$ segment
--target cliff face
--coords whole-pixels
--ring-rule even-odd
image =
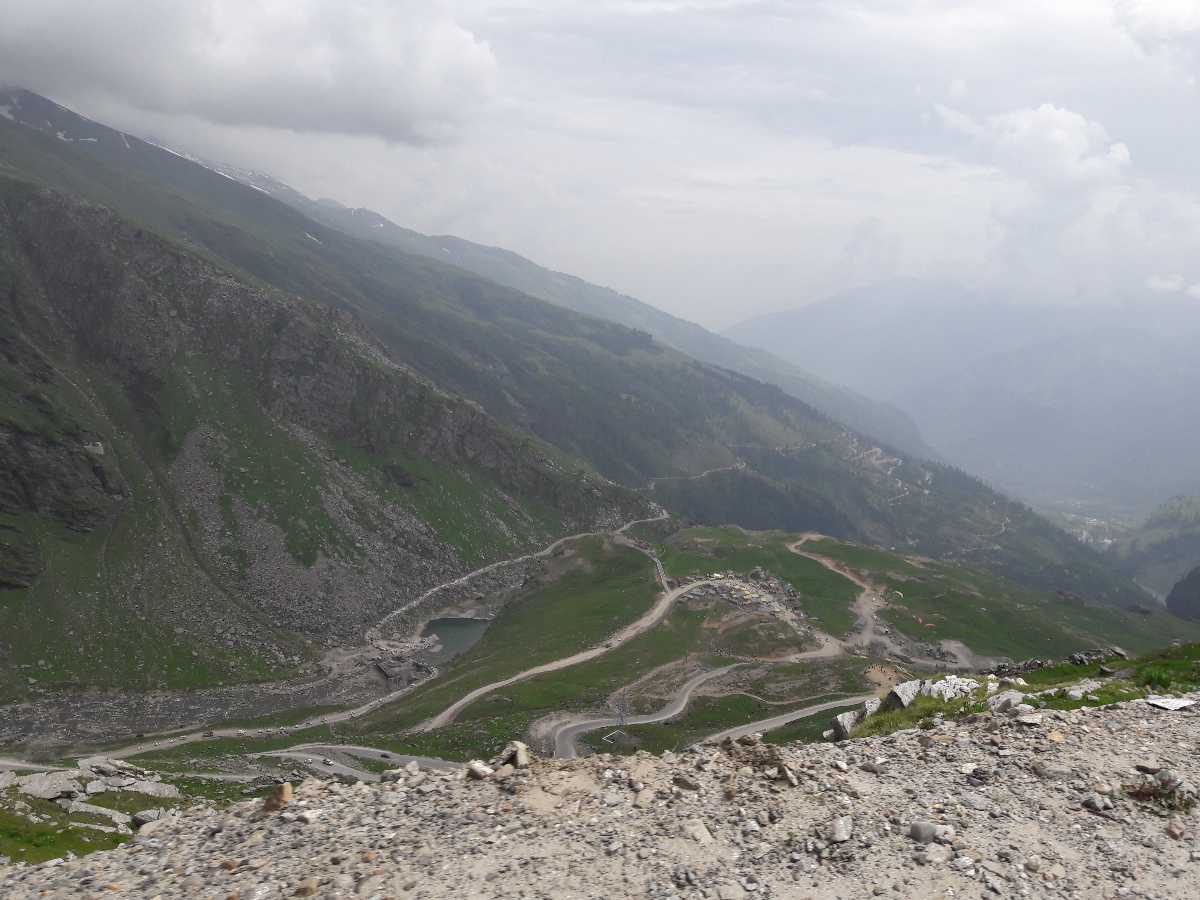
[[[125,659],[136,645],[120,633],[139,622],[188,657],[173,673],[127,671],[134,682],[181,683],[292,665],[304,643],[354,639],[393,606],[463,569],[538,546],[557,535],[636,517],[647,508],[640,498],[555,459],[538,443],[505,430],[474,404],[443,392],[387,355],[346,315],[278,292],[251,287],[203,259],[95,206],[8,180],[0,181],[0,581],[0,654],[0,666],[31,665],[53,682],[76,682],[82,667],[59,652],[65,635],[85,633]]]

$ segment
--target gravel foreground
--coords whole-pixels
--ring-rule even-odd
[[[451,773],[398,770],[389,783],[347,785],[306,779],[278,810],[257,799],[219,810],[198,808],[148,824],[123,848],[78,859],[0,869],[0,897],[10,900],[38,897],[174,897],[249,900],[289,897],[465,898],[855,898],[1100,897],[1200,898],[1200,838],[1190,801],[1200,780],[1200,706],[1172,712],[1132,701],[1105,708],[1016,717],[997,714],[840,744],[770,746],[751,738],[678,754],[594,757]]]

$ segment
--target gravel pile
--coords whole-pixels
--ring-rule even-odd
[[[679,754],[593,757],[571,761],[500,759],[448,775],[409,768],[388,774],[383,785],[347,785],[308,780],[269,801],[246,802],[225,810],[197,809],[149,823],[122,849],[34,867],[0,867],[0,896],[5,898],[111,896],[214,898],[351,897],[440,898],[859,898],[1133,897],[1194,899],[1200,895],[1200,840],[1192,805],[1200,778],[1200,705],[1173,712],[1134,702],[1106,708],[1016,717],[998,712],[955,723],[841,744],[770,746],[751,738]]]

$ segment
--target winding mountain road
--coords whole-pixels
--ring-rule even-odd
[[[418,686],[420,682],[384,694],[353,708],[312,716],[291,725],[262,727],[228,727],[200,730],[204,725],[198,724],[190,730],[178,728],[152,735],[135,743],[105,750],[107,756],[130,757],[154,751],[161,751],[189,744],[225,738],[253,738],[276,737],[322,725],[331,725],[353,720],[401,698]],[[654,561],[659,582],[665,587],[666,575],[658,558],[622,536],[625,532],[636,525],[666,520],[670,513],[663,512],[653,517],[631,520],[615,530],[590,532],[560,538],[541,550],[524,556],[491,564],[432,588],[415,601],[389,613],[371,631],[376,631],[391,618],[443,589],[468,582],[473,578],[503,565],[548,556],[565,543],[587,537],[612,534],[624,544],[645,553]],[[13,760],[11,767],[49,769],[54,768]]]
[[[415,760],[422,768],[443,771],[453,771],[463,768],[463,764],[430,757],[396,754],[376,748],[357,745],[306,743],[287,748],[250,754],[250,758],[261,758],[265,757],[291,759],[302,762],[308,769],[328,775],[351,777],[364,781],[380,781],[379,774],[340,762],[329,757],[337,755],[355,757],[375,761],[387,762],[392,768],[399,768]]]
[[[567,543],[585,538],[609,534],[622,535],[630,528],[639,524],[645,524],[670,518],[670,514],[665,511],[654,517],[635,520],[626,523],[614,531],[598,531],[586,532],[559,538],[544,548],[529,554],[492,563],[431,588],[415,599],[389,612],[367,633],[367,642],[371,642],[382,628],[393,618],[421,605],[439,592],[455,587],[461,586],[480,576],[502,567],[551,556],[558,548]]]
[[[877,614],[886,604],[881,590],[845,565],[831,558],[801,549],[808,541],[824,539],[824,535],[810,531],[801,535],[799,540],[787,546],[789,551],[818,563],[830,571],[842,576],[860,588],[860,593],[851,607],[857,618],[855,633],[842,642],[844,646],[867,649],[876,644],[882,646],[890,653],[936,670],[948,665],[961,670],[978,670],[994,665],[997,660],[977,654],[961,641],[946,639],[938,644],[955,659],[952,665],[944,659],[913,656],[905,646],[879,628]]]
[[[443,727],[453,722],[462,709],[484,696],[494,691],[536,676],[564,669],[596,658],[624,644],[658,624],[667,614],[677,599],[695,588],[717,583],[711,580],[702,580],[668,590],[659,599],[643,616],[600,644],[586,650],[525,670],[510,677],[472,690],[436,716],[417,726],[414,730],[420,732],[428,731]],[[651,555],[655,563],[660,582],[665,585],[666,577],[658,558]]]
[[[656,712],[648,714],[628,716],[622,722],[620,718],[608,717],[572,721],[568,720],[558,724],[553,731],[554,754],[555,758],[572,759],[578,756],[577,740],[582,734],[599,729],[627,725],[651,724],[666,721],[677,716],[685,710],[694,691],[707,682],[715,679],[738,667],[739,663],[733,665],[701,673],[693,677],[680,688],[664,707]]]
[[[775,716],[733,727],[704,738],[704,743],[718,743],[727,738],[735,739],[750,734],[767,732],[787,725],[797,720],[821,713],[835,708],[862,703],[869,699],[873,699],[876,695],[872,693],[856,695],[792,710]]]

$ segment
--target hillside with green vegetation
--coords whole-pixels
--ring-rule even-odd
[[[1200,563],[1200,498],[1180,496],[1171,499],[1155,510],[1139,525],[1114,545],[1112,552],[1125,571],[1139,583],[1165,599],[1177,582]]]
[[[277,679],[308,663],[330,642],[352,642],[396,604],[472,566],[539,548],[558,535],[643,516],[649,506],[638,496],[594,477],[536,440],[514,432],[391,360],[345,313],[242,282],[202,258],[98,207],[0,174],[0,451],[0,700],[58,688],[187,688],[220,682]]]
[[[878,549],[829,540],[808,542],[803,549],[843,564],[879,589],[885,602],[878,615],[899,633],[915,641],[957,640],[966,643],[974,653],[1020,659],[1063,657],[1076,650],[1098,646],[1117,645],[1138,653],[1157,648],[1175,637],[1194,640],[1200,637],[1200,627],[1159,610],[1130,611],[1030,589],[988,571],[970,566],[896,554]]]
[[[667,573],[674,578],[695,578],[726,571],[747,575],[757,568],[776,576],[796,591],[805,614],[831,635],[844,635],[855,622],[850,607],[859,591],[852,582],[815,562],[790,551],[787,546],[797,540],[797,535],[782,533],[750,533],[738,528],[720,528],[688,528],[673,535],[660,546],[660,555]]]
[[[974,653],[1018,659],[1060,657],[1080,649],[1113,643],[1138,652],[1159,647],[1173,638],[1200,638],[1200,627],[1159,610],[1129,611],[1029,588],[974,565],[933,560],[830,539],[804,541],[800,550],[844,566],[874,587],[884,599],[879,618],[911,642],[963,641]],[[745,575],[757,567],[772,573],[797,590],[800,609],[819,626],[835,635],[844,635],[855,622],[850,606],[860,589],[842,575],[787,549],[800,539],[796,534],[693,527],[685,528],[662,540],[659,551],[669,574],[684,577],[727,571]]]
[[[925,443],[912,420],[898,409],[823,380],[765,351],[742,346],[702,327],[659,310],[632,297],[564,273],[546,269],[513,252],[445,235],[427,235],[402,227],[370,209],[349,208],[330,200],[316,201],[269,176],[228,166],[212,165],[220,171],[266,192],[315,220],[354,236],[457,266],[493,282],[577,312],[651,334],[657,340],[696,359],[777,386],[826,415],[909,455],[936,459],[937,453]]]
[[[603,481],[591,481],[573,459],[607,479],[646,490],[649,498],[699,521],[791,530],[814,528],[845,538],[978,563],[1031,585],[1122,606],[1138,605],[1144,596],[1097,555],[1029,511],[955,470],[894,455],[770,384],[693,360],[638,330],[574,313],[443,263],[331,229],[266,194],[174,153],[78,116],[37,96],[21,92],[6,99],[13,118],[0,119],[0,166],[14,178],[63,190],[112,208],[144,236],[199,254],[240,280],[308,311],[321,338],[367,334],[376,366],[424,387],[395,411],[372,406],[378,395],[322,366],[337,394],[311,372],[317,337],[281,363],[287,392],[275,390],[272,371],[248,350],[232,365],[184,345],[169,376],[162,349],[124,346],[115,358],[134,365],[140,352],[153,359],[155,379],[122,388],[128,426],[106,430],[151,446],[181,479],[221,455],[221,490],[200,496],[212,515],[173,508],[170,517],[204,538],[205,581],[251,587],[256,574],[242,557],[246,545],[263,539],[278,544],[307,571],[317,553],[347,566],[391,526],[371,505],[342,500],[356,490],[402,498],[390,515],[409,513],[429,527],[418,541],[382,541],[406,558],[371,584],[319,575],[307,584],[291,608],[309,620],[366,595],[381,605],[411,584],[452,568],[525,549],[569,520],[581,521],[620,493]],[[258,409],[275,420],[306,399],[324,398],[334,424],[310,414],[298,427],[259,428],[246,418]],[[487,441],[503,433],[503,452],[478,454],[456,429],[438,431],[442,420],[489,423]],[[30,529],[8,529],[2,554],[25,566]],[[214,430],[233,439],[211,441],[194,416],[214,416]],[[447,543],[454,548],[454,564],[428,564],[440,551]],[[99,316],[87,325],[112,338],[112,325]],[[193,398],[192,408],[173,410],[178,396]],[[408,431],[399,423],[405,415],[419,424]],[[169,410],[143,419],[143,408]],[[165,301],[177,285],[162,284]],[[10,407],[25,416],[24,401]]]

